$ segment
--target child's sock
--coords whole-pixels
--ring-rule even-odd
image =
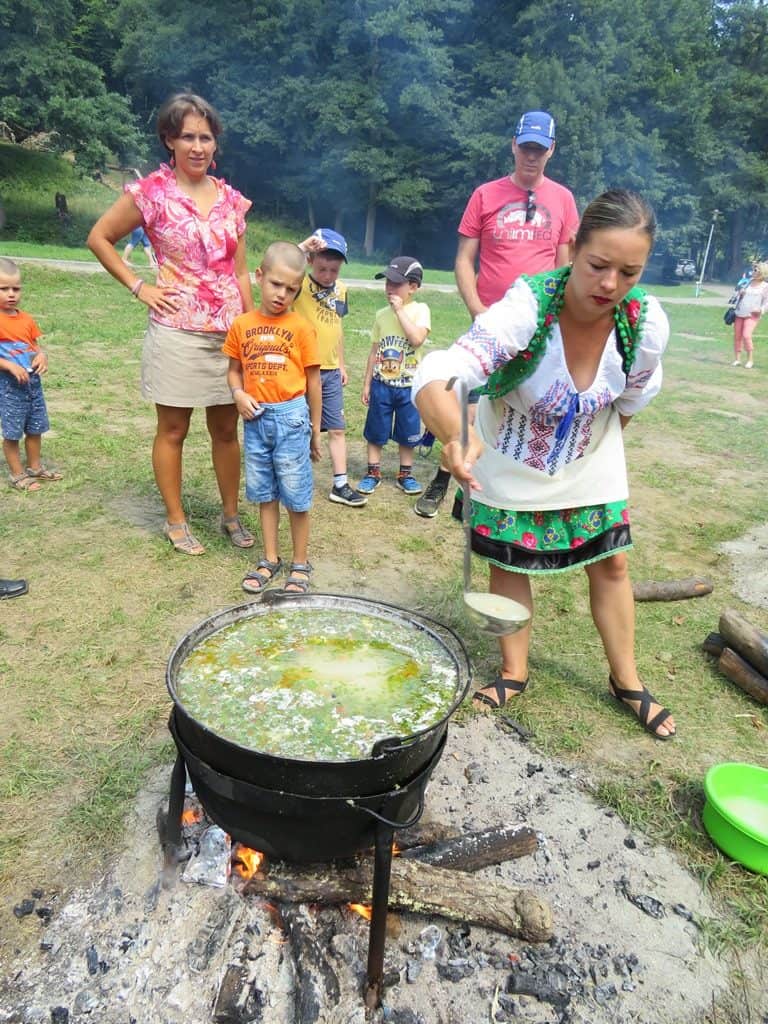
[[[370,463],[369,461],[367,468],[367,475],[371,476],[375,478],[380,478],[381,474],[381,470],[380,463]]]
[[[398,476],[398,480],[408,476],[411,476],[413,468],[412,465],[405,466],[401,464],[399,469]]]
[[[434,482],[439,484],[444,487],[447,487],[450,481],[451,473],[441,468],[439,468],[435,477]]]
[[[346,473],[339,474],[333,474],[333,486],[336,488],[340,488],[347,484],[348,478]]]

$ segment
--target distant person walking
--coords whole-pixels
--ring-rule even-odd
[[[734,307],[735,319],[733,324],[734,340],[734,360],[732,365],[741,366],[741,352],[743,347],[746,353],[745,368],[750,369],[754,366],[754,349],[753,334],[758,322],[768,306],[768,262],[762,262],[754,265],[751,275],[745,283],[743,279],[738,284],[743,285],[738,292],[738,297]]]
[[[130,257],[134,249],[139,245],[143,247],[146,256],[150,267],[157,268],[158,262],[153,250],[152,245],[143,227],[139,227],[131,232],[128,242],[123,251],[123,261],[130,266]]]
[[[156,404],[157,426],[152,455],[155,478],[166,509],[165,535],[176,550],[189,555],[202,555],[205,549],[189,528],[182,503],[182,452],[194,408],[204,408],[212,446],[212,460],[223,505],[220,527],[236,547],[252,547],[255,539],[243,526],[237,512],[241,464],[238,436],[238,413],[227,382],[228,361],[221,351],[227,330],[236,316],[254,308],[245,254],[245,215],[252,203],[223,181],[207,174],[216,167],[214,159],[221,127],[219,115],[207,101],[193,94],[180,93],[167,100],[158,113],[157,132],[171,160],[149,175],[125,186],[125,193],[94,225],[87,242],[105,269],[151,310],[143,350],[141,388],[143,397]],[[129,232],[144,226],[153,245],[159,266],[156,286],[145,282],[128,268],[114,246]]]
[[[511,145],[514,164],[511,174],[479,186],[472,194],[460,222],[455,267],[457,287],[470,314],[473,318],[501,299],[521,273],[534,274],[569,263],[569,245],[578,230],[579,218],[574,197],[570,190],[545,176],[544,171],[555,150],[555,121],[547,111],[530,111],[523,114],[517,123]],[[414,507],[417,514],[429,518],[436,515],[448,488],[451,476],[441,461],[441,468]]]

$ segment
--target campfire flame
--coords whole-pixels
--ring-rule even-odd
[[[189,827],[199,822],[202,818],[202,809],[198,806],[192,806],[183,810],[181,818],[181,823],[183,827]]]
[[[266,861],[266,854],[238,843],[235,846],[233,854],[233,866],[236,873],[242,878],[246,880],[250,878],[260,870]]]
[[[372,916],[372,908],[367,905],[356,903],[350,903],[346,905],[350,910],[364,918],[366,920],[370,921]]]

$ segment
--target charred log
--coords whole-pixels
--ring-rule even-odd
[[[338,977],[325,955],[334,929],[303,905],[283,904],[280,908],[280,913],[292,947],[297,976],[294,1019],[305,1024],[314,1024],[319,1018],[324,1007],[338,1005],[340,997],[340,987]]]
[[[389,901],[391,907],[426,915],[432,914],[479,925],[535,942],[547,941],[553,934],[552,912],[548,904],[530,891],[449,871],[397,857],[392,862]],[[295,870],[283,876],[274,865],[273,873],[266,877],[255,876],[246,883],[245,891],[275,900],[304,903],[370,903],[372,895],[372,864],[363,863],[351,870],[339,871],[319,866],[314,870]]]
[[[768,680],[736,652],[729,647],[725,647],[718,661],[718,667],[723,674],[757,701],[763,704],[768,704]]]
[[[711,632],[706,637],[702,645],[704,651],[717,657],[721,655],[726,643],[720,633],[716,632]]]
[[[659,601],[674,601],[705,596],[712,592],[713,586],[709,579],[697,576],[677,580],[663,581],[648,581],[633,584],[633,595],[636,602]]]
[[[735,651],[763,676],[768,676],[768,635],[755,627],[745,618],[733,609],[727,609],[721,615],[719,622],[719,631],[725,641],[725,645]]]
[[[528,827],[517,825],[504,825],[458,836],[424,845],[412,847],[400,853],[400,859],[411,859],[440,868],[449,868],[464,872],[471,872],[512,859],[532,854],[539,845],[535,831]]]

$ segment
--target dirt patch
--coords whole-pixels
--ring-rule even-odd
[[[447,746],[427,792],[427,817],[465,832],[513,821],[528,824],[540,834],[537,853],[484,871],[490,878],[534,891],[553,906],[556,937],[548,944],[534,946],[484,929],[402,914],[393,922],[387,944],[385,1010],[372,1019],[415,1024],[477,1024],[498,1021],[671,1024],[700,1021],[728,986],[728,967],[703,950],[700,930],[716,912],[699,884],[667,850],[653,847],[590,797],[590,777],[563,764],[540,757],[518,734],[479,714],[465,724],[450,726]],[[121,1024],[129,1020],[175,1024],[208,1020],[227,969],[238,965],[259,989],[264,1015],[247,1018],[277,1024],[295,1023],[295,967],[276,919],[259,899],[239,897],[232,888],[218,889],[176,882],[167,890],[160,885],[160,851],[154,827],[155,813],[166,801],[170,769],[164,769],[140,795],[126,828],[127,847],[107,875],[51,907],[54,917],[44,929],[33,913],[17,925],[39,934],[41,945],[13,964],[0,993],[0,1021],[47,1021],[53,1007],[66,1007],[74,1018]],[[367,946],[367,926],[344,910],[337,914],[329,960],[340,981],[340,996],[315,1019],[333,1024],[364,1021],[360,996]],[[430,922],[440,930],[436,957],[424,956],[419,934]],[[36,907],[47,906],[44,894]]]
[[[733,541],[725,543],[719,548],[731,559],[736,593],[743,601],[768,610],[768,524],[764,524]]]

